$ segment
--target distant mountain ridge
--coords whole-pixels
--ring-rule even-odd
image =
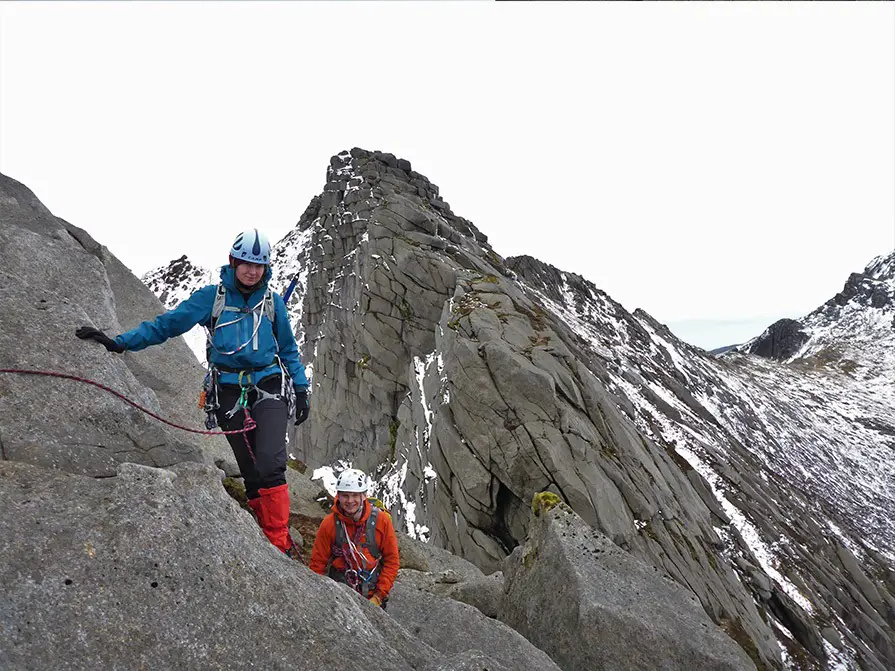
[[[764,333],[737,348],[742,352],[786,362],[799,362],[827,366],[834,365],[846,371],[857,371],[870,377],[885,373],[895,373],[895,252],[874,258],[861,273],[852,273],[841,291],[824,304],[806,316],[798,320],[786,319],[774,323]]]

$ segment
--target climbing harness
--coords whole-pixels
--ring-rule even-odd
[[[226,288],[221,282],[217,288],[208,325],[205,329],[207,341],[206,352],[208,368],[200,395],[200,403],[206,414],[205,426],[209,429],[217,426],[216,412],[220,409],[218,387],[220,371],[239,374],[240,396],[233,408],[226,413],[227,418],[233,418],[241,406],[247,413],[263,400],[270,399],[286,401],[289,417],[295,417],[295,396],[291,379],[278,354],[275,359],[264,366],[240,369],[211,363],[212,350],[219,355],[228,356],[238,353],[251,343],[254,350],[258,350],[258,335],[263,316],[267,317],[275,332],[276,324],[275,304],[272,291],[268,286],[261,300],[253,306],[234,307],[226,305]],[[232,351],[220,351],[214,345],[214,335],[217,329],[236,324],[252,315],[254,321],[251,335],[245,342]],[[269,393],[259,388],[248,378],[249,387],[244,387],[243,378],[246,373],[254,373],[268,369],[276,363],[281,371],[281,390],[279,395]],[[247,393],[254,389],[258,396],[250,408],[247,403]],[[226,312],[240,315],[230,321],[220,322],[220,318]]]
[[[48,371],[17,369],[0,369],[0,374],[9,374],[32,375],[61,378],[92,385],[110,393],[132,406],[157,420],[177,429],[193,433],[205,435],[219,435],[246,434],[256,428],[256,423],[246,411],[243,429],[222,431],[199,430],[179,425],[164,418],[131,400],[119,392],[98,382],[85,378],[68,374]]]
[[[348,535],[343,522],[337,516],[335,520],[336,534],[326,572],[334,579],[340,582],[344,582],[367,599],[375,589],[381,569],[380,563],[381,553],[376,540],[375,531],[379,509],[371,504],[370,512],[365,525],[356,527],[352,538]],[[342,571],[332,568],[334,557],[342,557],[346,563],[346,569]],[[365,547],[373,558],[372,566],[363,551]]]

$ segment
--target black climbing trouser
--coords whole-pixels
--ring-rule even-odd
[[[256,428],[246,434],[232,434],[226,436],[231,447],[244,480],[247,498],[252,499],[259,496],[258,490],[286,484],[285,474],[287,458],[286,441],[288,410],[285,400],[266,398],[258,402],[258,393],[252,389],[247,396],[249,411],[256,424]],[[240,388],[236,385],[220,384],[218,392],[219,409],[215,413],[222,430],[238,430],[244,426],[244,411],[241,407],[231,419],[225,415],[233,408],[240,396]],[[281,375],[269,376],[258,382],[257,386],[266,392],[277,395],[281,394]],[[251,448],[251,455],[246,444],[246,437]]]

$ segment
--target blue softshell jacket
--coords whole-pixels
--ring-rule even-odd
[[[252,339],[254,320],[251,315],[232,324],[223,325],[238,318],[239,313],[224,311],[218,319],[219,328],[214,332],[214,347],[211,351],[211,363],[239,370],[263,367],[242,380],[254,382],[282,371],[275,358],[277,353],[287,370],[297,391],[307,391],[308,383],[304,367],[301,362],[283,298],[274,291],[275,325],[262,313],[256,350],[252,341],[235,354],[225,356],[219,352],[231,352]],[[208,328],[218,285],[208,285],[196,291],[173,310],[164,313],[152,321],[145,321],[132,330],[117,336],[115,340],[129,351],[138,351],[185,333],[198,323]],[[225,265],[219,274],[226,291],[225,305],[240,308],[251,308],[262,303],[271,275],[269,267],[255,291],[247,298],[237,289],[234,269]],[[223,384],[239,384],[239,374],[221,371],[219,381]]]

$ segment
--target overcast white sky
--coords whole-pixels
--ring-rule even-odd
[[[891,3],[580,3],[506,4],[462,3],[0,3],[0,172],[23,182],[57,215],[89,231],[139,275],[185,253],[202,265],[222,264],[234,235],[256,225],[277,240],[294,226],[311,197],[322,191],[329,156],[354,146],[393,152],[435,182],[455,212],[475,222],[501,255],[531,254],[564,270],[581,273],[629,309],[643,308],[691,342],[708,348],[745,340],[782,316],[803,316],[839,291],[850,273],[895,248],[895,5]]]

